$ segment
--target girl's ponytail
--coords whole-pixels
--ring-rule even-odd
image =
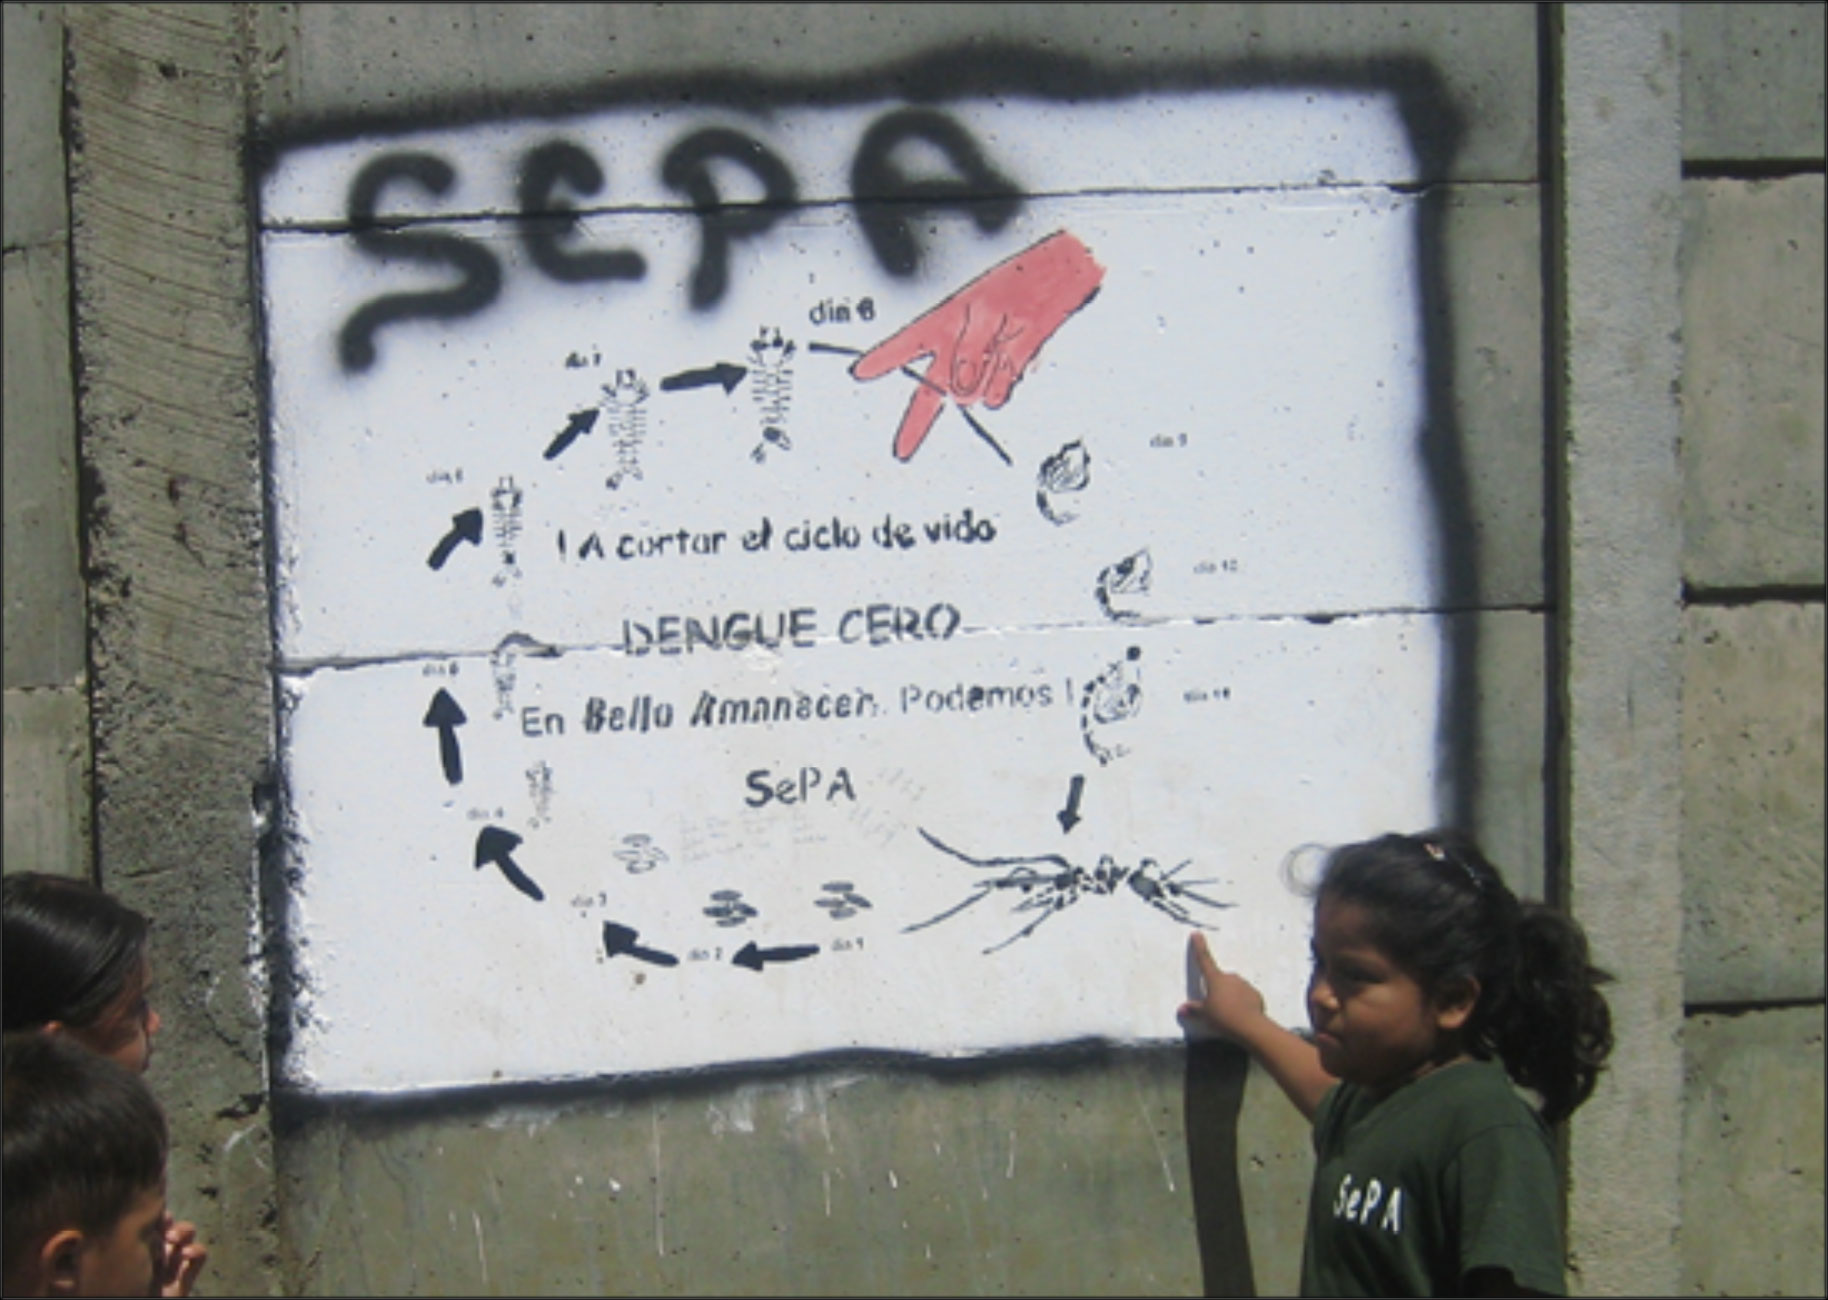
[[[1566,914],[1538,903],[1522,903],[1517,920],[1516,970],[1508,993],[1489,1028],[1493,1044],[1516,1082],[1535,1091],[1543,1100],[1543,1118],[1553,1123],[1567,1117],[1590,1097],[1613,1045],[1609,1006],[1599,987],[1612,977],[1591,964],[1585,932]]]

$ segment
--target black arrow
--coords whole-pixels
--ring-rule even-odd
[[[467,721],[466,715],[448,691],[441,688],[434,696],[423,720],[423,725],[438,729],[443,772],[449,784],[461,783],[463,774],[461,754],[454,729]]]
[[[732,957],[732,963],[760,972],[767,962],[780,962],[800,960],[817,954],[820,948],[815,944],[761,949],[752,940]]]
[[[428,557],[428,565],[435,570],[440,569],[458,544],[465,541],[475,544],[480,544],[483,532],[483,514],[479,508],[471,508],[453,516],[451,530],[436,546]]]
[[[1069,833],[1081,820],[1078,811],[1083,791],[1085,779],[1083,775],[1075,775],[1071,780],[1066,807],[1058,813],[1057,817],[1064,833]]]
[[[522,842],[520,836],[498,827],[488,826],[479,833],[475,848],[475,865],[477,869],[491,862],[496,864],[510,883],[518,890],[536,901],[544,901],[544,892],[513,861],[509,853]]]
[[[606,921],[602,929],[603,942],[606,955],[611,958],[621,955],[627,955],[641,961],[660,966],[669,967],[678,965],[679,959],[671,954],[642,946],[635,943],[639,933],[632,927]]]
[[[570,446],[578,437],[591,431],[596,423],[600,413],[597,407],[571,413],[567,427],[556,435],[544,452],[544,459],[553,460]]]
[[[680,372],[662,379],[660,388],[664,391],[678,391],[708,386],[715,383],[723,386],[728,395],[746,375],[748,368],[732,363],[720,362],[710,367]]]

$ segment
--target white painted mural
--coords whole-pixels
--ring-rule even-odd
[[[279,153],[261,188],[271,414],[277,635],[292,839],[291,933],[298,990],[286,1078],[305,1090],[376,1091],[694,1068],[852,1049],[952,1055],[1097,1038],[1177,1038],[1187,932],[1201,926],[1290,1023],[1303,1023],[1307,906],[1278,870],[1291,848],[1434,822],[1448,619],[1436,600],[1435,511],[1418,446],[1425,409],[1414,164],[1396,107],[1383,95],[1257,89],[1069,104],[1010,98],[730,110],[676,103],[296,146]]]

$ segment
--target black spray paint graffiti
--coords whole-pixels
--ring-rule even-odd
[[[1020,190],[990,162],[968,130],[935,109],[911,108],[890,111],[865,130],[851,169],[852,200],[867,244],[887,273],[904,279],[918,272],[922,256],[917,229],[924,216],[949,209],[965,213],[986,236],[1001,230],[1021,211]],[[358,307],[344,322],[336,341],[343,370],[365,372],[377,361],[376,335],[387,326],[416,319],[453,320],[479,313],[497,300],[503,287],[502,263],[482,242],[455,233],[408,228],[406,220],[382,216],[379,201],[389,186],[404,182],[438,197],[450,191],[458,174],[449,162],[433,153],[409,151],[380,154],[364,164],[351,184],[346,209],[353,240],[365,254],[385,264],[410,263],[445,270],[456,278],[443,288],[386,294]],[[667,151],[658,169],[665,184],[688,200],[699,225],[701,249],[686,284],[687,301],[694,310],[714,309],[728,291],[733,246],[766,235],[799,196],[792,168],[759,139],[735,128],[709,127],[688,134]],[[545,141],[521,161],[517,189],[519,236],[537,270],[559,283],[638,282],[646,277],[647,261],[637,249],[576,247],[580,212],[560,191],[585,199],[603,195],[609,181],[595,156],[574,141]],[[759,197],[730,201],[717,182],[718,165],[740,167],[760,189]],[[936,151],[953,170],[950,175],[929,175],[903,166],[904,156],[927,157]]]
[[[949,846],[921,827],[919,832],[933,847],[976,868],[1002,873],[978,884],[962,902],[923,921],[904,927],[903,933],[919,931],[949,919],[976,903],[1005,890],[1017,895],[1012,910],[1018,914],[1037,913],[1012,935],[982,951],[991,954],[1035,932],[1041,925],[1087,896],[1110,897],[1125,889],[1153,909],[1182,924],[1205,927],[1196,917],[1193,907],[1225,910],[1235,905],[1203,895],[1194,887],[1214,884],[1214,880],[1181,881],[1176,878],[1191,860],[1164,871],[1155,860],[1144,856],[1135,867],[1119,865],[1110,855],[1101,855],[1096,867],[1088,870],[1057,854],[1011,857],[975,858]]]

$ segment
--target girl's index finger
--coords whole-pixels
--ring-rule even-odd
[[[1223,973],[1211,952],[1206,933],[1195,930],[1190,939],[1190,947],[1203,972],[1209,976]]]

